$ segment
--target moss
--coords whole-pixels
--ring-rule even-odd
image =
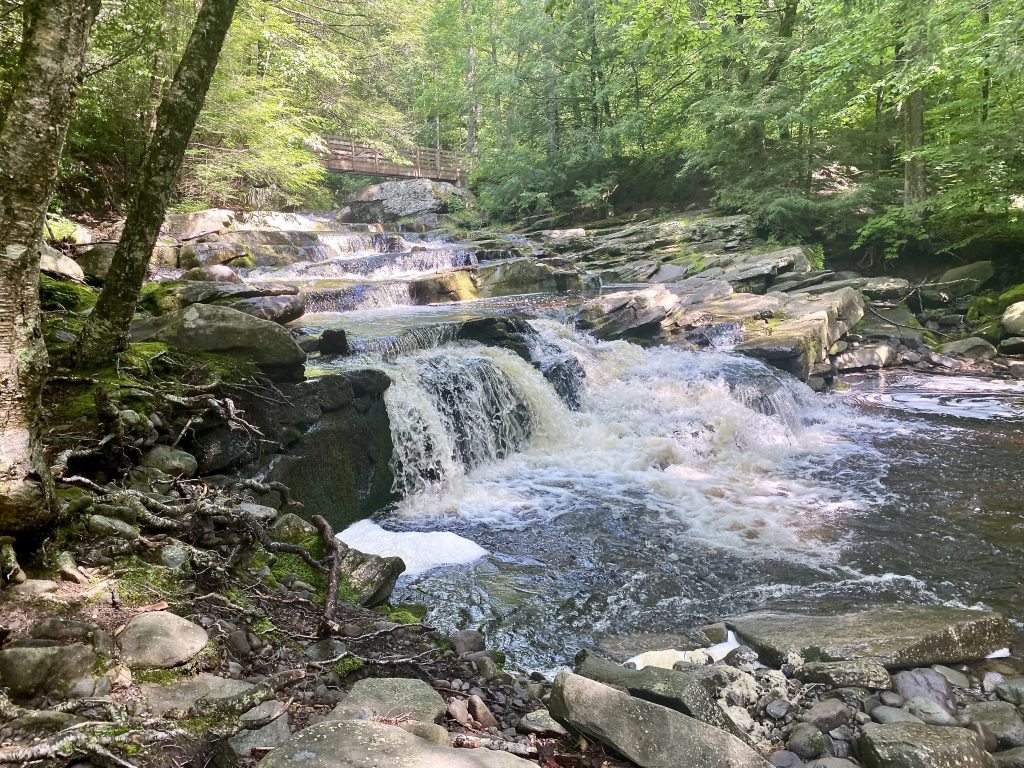
[[[177,294],[173,290],[174,284],[170,282],[149,282],[144,284],[140,292],[138,302],[141,307],[152,314],[159,315],[171,313],[181,309]]]
[[[428,610],[427,606],[418,604],[400,604],[398,605],[389,605],[381,606],[375,609],[377,612],[387,616],[390,621],[402,624],[417,624],[421,622]]]
[[[1011,305],[1019,302],[1024,301],[1024,283],[1012,287],[1000,295],[998,301],[999,307],[999,311],[1002,312]]]
[[[259,375],[259,371],[256,365],[252,362],[214,353],[205,352],[192,356],[201,362],[208,373],[209,378],[231,383],[243,382]]]
[[[189,565],[175,571],[161,566],[147,563],[134,556],[117,561],[119,595],[123,603],[129,607],[151,604],[160,600],[171,602],[181,599],[183,594],[181,588],[182,582],[189,572]]]
[[[138,683],[152,684],[164,686],[173,684],[177,682],[188,675],[187,669],[181,667],[168,669],[157,669],[159,668],[139,670],[133,674],[133,682]]]
[[[68,281],[57,280],[46,275],[40,275],[39,287],[40,293],[40,306],[47,310],[65,310],[73,312],[82,312],[94,306],[98,298],[97,294],[91,287]]]
[[[985,322],[989,318],[997,316],[1001,313],[999,300],[992,296],[978,296],[971,304],[968,309],[966,316],[967,321],[973,324],[981,322]]]
[[[363,668],[364,662],[360,657],[351,656],[343,659],[331,666],[331,670],[343,680],[348,676]]]

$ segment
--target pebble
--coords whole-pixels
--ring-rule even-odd
[[[790,703],[783,699],[776,699],[767,705],[766,710],[766,714],[770,717],[777,720],[784,718],[788,713],[790,709]]]

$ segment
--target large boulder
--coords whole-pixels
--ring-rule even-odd
[[[981,286],[991,279],[995,272],[992,261],[979,261],[948,270],[932,282],[924,284],[921,288],[920,294],[923,301],[930,305],[942,305],[963,297],[975,294]]]
[[[79,282],[84,282],[85,276],[81,266],[74,260],[44,243],[40,248],[40,271],[62,280],[69,280]]]
[[[563,723],[605,743],[642,768],[677,768],[682,765],[691,768],[768,768],[769,764],[749,746],[733,735],[669,708],[634,698],[613,688],[581,676],[562,671],[555,680],[549,704],[551,715]]]
[[[118,638],[122,658],[131,668],[171,668],[188,662],[206,647],[208,640],[207,632],[201,627],[188,620],[166,611],[156,611],[137,615],[130,620]]]
[[[421,217],[432,214],[441,214],[464,209],[471,204],[472,199],[468,192],[451,184],[423,179],[413,179],[371,185],[359,191],[346,202],[350,210],[348,220],[368,222],[394,222],[400,219]]]
[[[840,661],[872,657],[888,668],[913,667],[980,659],[1010,644],[1013,636],[1012,629],[1003,617],[995,613],[940,606],[902,606],[830,616],[783,613],[753,613],[729,619],[727,623],[747,643],[759,651],[766,663],[782,663],[788,652],[797,652],[809,661]]]
[[[356,550],[339,541],[337,545],[339,549],[339,571],[347,581],[350,588],[356,592],[358,601],[361,605],[374,606],[386,603],[390,598],[398,578],[405,570],[405,564],[400,557],[385,557]]]
[[[591,300],[582,305],[577,316],[576,325],[602,339],[613,339],[636,336],[659,336],[663,326],[681,305],[680,297],[664,286],[659,285],[637,290],[611,293]]]
[[[306,312],[306,299],[303,294],[291,295],[261,296],[236,300],[226,305],[257,318],[282,324],[286,324],[299,318]]]
[[[253,690],[254,684],[201,672],[195,677],[191,677],[168,684],[144,683],[139,686],[140,691],[147,702],[150,710],[155,716],[160,717],[172,710],[188,710],[199,698],[216,699],[229,698]]]
[[[345,701],[347,709],[368,709],[383,717],[406,718],[427,723],[432,722],[439,723],[443,720],[447,705],[444,699],[427,683],[417,679],[403,678],[368,678],[355,683]]]
[[[182,310],[159,318],[138,320],[132,322],[132,335],[134,341],[160,341],[185,352],[213,352],[250,360],[265,370],[268,374],[291,378],[301,373],[306,354],[298,345],[288,331],[276,323],[256,318],[229,307],[201,304],[194,304]]]
[[[976,337],[972,337],[945,343],[936,348],[938,352],[972,360],[991,360],[996,356],[997,352],[995,347],[984,339]]]
[[[531,257],[522,257],[480,266],[474,276],[479,295],[485,297],[493,297],[545,292],[550,293],[580,291],[584,289],[584,279],[579,271],[571,267],[560,268],[542,263]]]
[[[261,768],[377,768],[404,766],[410,768],[535,768],[536,764],[505,752],[482,749],[457,749],[420,738],[400,728],[365,719],[351,720],[346,719],[323,722],[302,730],[267,755],[260,763]]]
[[[1011,305],[1003,312],[1000,323],[1008,336],[1024,336],[1024,300]]]
[[[894,723],[865,730],[859,741],[861,762],[868,768],[994,768],[995,764],[984,748],[980,738],[974,731],[962,728],[940,727],[910,723]]]
[[[675,710],[719,728],[730,731],[739,737],[742,733],[729,718],[716,701],[719,690],[729,682],[721,667],[694,667],[683,670],[672,670],[649,667],[640,670],[627,668],[601,658],[587,651],[580,651],[575,660],[575,669],[578,674],[601,683],[626,689],[634,696]]]
[[[193,304],[203,304],[222,303],[252,298],[286,296],[295,296],[300,292],[296,286],[279,283],[242,283],[220,282],[205,280],[182,280],[147,284],[140,298],[140,303],[144,309],[156,315],[173,313]]]
[[[74,679],[92,674],[96,661],[96,655],[92,648],[78,643],[66,646],[13,647],[0,651],[0,688],[6,688],[15,698],[26,698],[41,692],[54,690]]]
[[[116,243],[101,242],[90,246],[76,252],[75,259],[86,277],[100,283],[104,281],[112,263],[116,247]]]

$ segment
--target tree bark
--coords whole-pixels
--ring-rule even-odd
[[[0,128],[0,533],[40,528],[54,517],[52,484],[43,451],[40,428],[42,383],[48,360],[42,338],[38,293],[40,241],[88,45],[88,35],[99,8],[99,0],[31,0],[24,5],[25,34],[21,47],[17,80]]]
[[[156,128],[148,147],[131,208],[100,297],[84,328],[74,353],[76,368],[87,369],[107,364],[128,345],[132,317],[184,155],[205,100],[238,0],[205,0],[199,11],[190,37],[171,83],[157,112]]]
[[[924,145],[924,98],[923,89],[918,88],[908,94],[903,103],[905,127],[905,150],[907,154],[904,166],[904,207],[911,207],[924,201],[926,197],[926,176],[924,159],[917,153]]]

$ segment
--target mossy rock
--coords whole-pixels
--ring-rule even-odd
[[[1000,303],[996,296],[987,295],[977,297],[969,306],[966,316],[967,321],[972,324],[981,323],[985,322],[991,318],[997,318],[1001,314]]]
[[[91,308],[95,305],[98,298],[97,293],[91,288],[87,286],[68,281],[57,280],[46,275],[40,275],[39,287],[40,293],[40,306],[45,310],[64,310],[74,312],[82,312]]]
[[[1000,314],[1006,310],[1010,305],[1024,301],[1024,283],[1013,286],[999,295],[997,312]]]

